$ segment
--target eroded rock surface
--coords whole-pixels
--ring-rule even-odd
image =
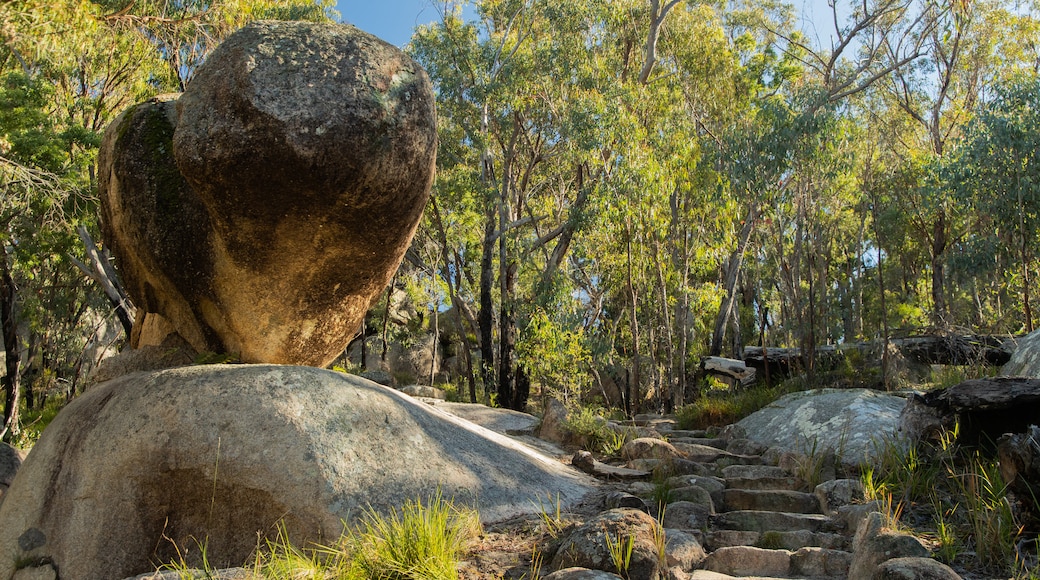
[[[394,47],[351,26],[297,22],[254,22],[231,36],[212,53],[180,98],[144,103],[125,112],[107,129],[99,159],[104,236],[114,250],[131,296],[144,311],[164,317],[197,351],[236,353],[242,361],[325,366],[342,351],[374,297],[386,285],[413,236],[432,183],[436,141],[434,97],[429,80],[418,64]]]
[[[209,564],[218,568],[243,564],[256,547],[258,537],[276,534],[281,523],[296,546],[335,542],[344,526],[370,506],[381,511],[436,493],[477,508],[485,522],[540,512],[538,500],[551,497],[568,510],[596,486],[594,480],[515,441],[358,377],[311,368],[268,365],[209,365],[133,374],[94,387],[75,399],[52,422],[22,466],[0,507],[0,578],[12,578],[15,562],[52,561],[63,577],[81,580],[123,578],[154,570],[154,562],[177,561],[175,546],[194,546],[192,538],[206,538]]]
[[[738,422],[751,440],[806,455],[822,453],[827,450],[833,451],[844,464],[854,466],[871,459],[877,451],[877,442],[883,438],[896,436],[901,412],[907,401],[903,398],[866,389],[820,389],[789,394]]]

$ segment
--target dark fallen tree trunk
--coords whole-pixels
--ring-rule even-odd
[[[1014,349],[1008,336],[966,335],[947,335],[943,336],[924,336],[895,339],[891,341],[906,358],[925,364],[960,365],[972,365],[981,364],[1001,367],[1009,361]]]
[[[1010,360],[1014,347],[1010,336],[964,335],[944,335],[940,336],[919,336],[893,339],[889,342],[906,359],[921,364],[1002,366]],[[767,364],[769,373],[786,377],[799,372],[803,366],[801,348],[778,348],[770,347],[764,351],[761,347],[747,346],[744,353],[744,361],[763,375]],[[814,360],[818,369],[825,370],[836,368],[849,352],[857,352],[861,358],[869,358],[875,353],[880,360],[882,345],[880,341],[864,343],[847,343],[839,346],[825,345],[816,347]]]
[[[949,432],[959,425],[958,443],[994,449],[997,440],[1005,433],[1023,433],[1040,418],[1040,379],[1017,377],[996,377],[965,381],[955,386],[913,396],[900,416],[900,430],[907,436],[917,439],[933,438],[945,431]]]

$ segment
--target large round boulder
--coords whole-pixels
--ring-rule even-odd
[[[789,394],[736,423],[746,432],[749,439],[773,447],[806,455],[834,452],[843,464],[854,466],[873,458],[880,448],[878,444],[883,440],[897,437],[900,413],[906,404],[906,399],[866,389],[820,389]]]
[[[510,439],[361,378],[313,368],[259,365],[209,365],[133,374],[93,387],[58,414],[24,462],[0,506],[0,579],[11,579],[16,563],[51,562],[63,577],[83,580],[121,578],[153,570],[156,562],[176,560],[178,548],[197,553],[195,541],[205,544],[209,566],[225,567],[245,564],[260,538],[276,535],[282,526],[296,546],[334,542],[348,523],[369,510],[385,511],[415,498],[428,498],[437,493],[477,509],[484,521],[497,521],[538,511],[539,499],[558,497],[566,510],[594,489],[595,481]]]
[[[242,361],[325,366],[343,351],[371,302],[395,272],[416,229],[432,183],[436,146],[436,120],[432,87],[421,66],[398,49],[349,25],[260,21],[237,31],[215,49],[179,98],[142,104],[119,116],[106,131],[99,157],[99,179],[105,240],[113,247],[131,296],[144,311],[160,315],[197,350],[237,354]]]

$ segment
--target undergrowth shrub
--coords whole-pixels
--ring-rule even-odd
[[[303,548],[293,545],[283,526],[274,540],[268,540],[258,548],[252,567],[254,576],[274,580],[296,579],[379,580],[457,580],[459,559],[471,549],[481,532],[478,514],[472,509],[457,506],[437,493],[429,501],[413,500],[385,515],[369,509],[356,527],[346,529],[340,539],[332,545]],[[179,561],[164,565],[162,569],[177,571],[180,578],[198,578],[198,572],[191,570],[182,556]],[[203,577],[214,577],[215,570],[204,564]],[[205,563],[205,541],[198,545]]]
[[[617,454],[629,438],[629,434],[625,432],[619,432],[611,428],[607,420],[600,415],[597,410],[589,407],[583,407],[570,413],[564,423],[564,427],[584,450],[611,455]]]
[[[936,443],[925,442],[911,443],[889,440],[877,443],[876,459],[871,466],[863,466],[861,472],[868,500],[878,500],[889,527],[909,530],[928,538],[936,547],[935,554],[942,561],[963,566],[977,573],[1017,578],[1036,578],[1040,571],[1035,564],[1026,564],[1017,547],[1035,539],[1023,537],[1023,530],[1006,495],[1006,485],[1001,476],[997,461],[978,452],[961,449],[956,444],[959,428],[943,434]]]
[[[682,429],[702,429],[725,426],[736,422],[770,404],[785,394],[799,390],[799,382],[785,382],[772,387],[764,387],[756,386],[743,390],[718,393],[709,392],[693,402],[680,408],[676,412],[677,428]]]

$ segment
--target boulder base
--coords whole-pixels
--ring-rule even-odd
[[[224,567],[244,564],[260,537],[274,535],[281,524],[296,545],[334,541],[347,523],[370,509],[382,511],[437,492],[478,509],[484,521],[496,521],[537,511],[538,499],[559,497],[565,509],[574,506],[595,484],[593,480],[510,439],[358,377],[313,368],[257,365],[210,365],[133,374],[96,386],[76,399],[57,416],[27,458],[0,505],[0,579],[11,579],[16,562],[52,561],[63,577],[82,580],[120,578],[154,570],[154,562],[175,560],[175,545],[183,550],[205,540],[210,566]]]

